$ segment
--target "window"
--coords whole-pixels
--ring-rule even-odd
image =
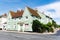
[[[29,24],[25,24],[25,27],[28,27]]]
[[[23,23],[20,23],[20,26],[23,26]]]
[[[29,24],[24,24],[27,25]]]
[[[15,20],[17,19],[15,18],[14,18]]]
[[[14,19],[16,20],[16,18],[11,18]]]
[[[26,18],[27,19],[28,19],[27,15]]]
[[[34,17],[36,16],[32,15],[30,16]]]
[[[23,16],[19,17],[19,19],[23,18],[21,17]]]

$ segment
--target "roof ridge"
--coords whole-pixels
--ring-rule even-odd
[[[31,8],[27,7],[30,12],[31,14],[32,12],[32,15],[39,17],[41,16],[37,13],[37,11]]]
[[[21,9],[21,11],[17,10],[17,12],[11,11],[10,12],[10,13],[13,19],[14,18],[22,16],[23,12]]]

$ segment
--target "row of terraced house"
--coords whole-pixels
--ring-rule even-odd
[[[52,19],[48,17],[46,17],[48,16],[43,13],[35,9],[29,8],[30,7],[25,7],[25,9],[23,10],[17,10],[16,12],[12,11],[11,11],[8,13],[1,16],[0,17],[0,28],[2,28],[2,30],[10,30],[23,31],[23,32],[26,31],[32,31],[32,26],[33,20],[37,20],[36,19],[40,21],[41,23],[46,24],[49,22],[53,23],[52,22]]]

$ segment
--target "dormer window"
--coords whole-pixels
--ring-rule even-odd
[[[21,19],[21,17],[18,18]]]
[[[19,17],[19,19],[23,18],[21,17],[23,16]]]
[[[14,19],[13,16],[12,19]]]
[[[17,19],[12,17],[12,19],[16,20]]]
[[[26,19],[28,19],[28,16],[26,16]]]
[[[17,19],[15,18],[14,18],[15,20]]]

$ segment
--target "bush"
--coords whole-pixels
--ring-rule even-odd
[[[46,28],[47,26],[47,31],[50,32],[54,32],[54,31],[52,27],[52,23],[49,22],[45,25],[47,25]]]
[[[46,25],[50,27],[52,27],[52,23],[50,22],[49,21]]]
[[[37,20],[33,20],[33,25],[32,26],[33,32],[43,32],[44,30],[43,26],[44,28],[44,25]]]
[[[49,21],[47,24],[43,24],[39,21],[37,20],[33,20],[32,28],[33,32],[37,32],[42,33],[47,31],[48,32],[53,32],[54,31],[52,27],[51,28],[52,25]]]
[[[57,25],[57,28],[60,28],[60,25]]]
[[[37,32],[40,25],[38,24],[40,24],[39,21],[35,20],[33,20],[33,25],[32,26],[33,32]]]
[[[54,20],[52,20],[52,24],[54,27],[55,28],[59,27],[58,26]]]
[[[53,28],[52,27],[48,27],[47,31],[50,32],[54,32]]]

